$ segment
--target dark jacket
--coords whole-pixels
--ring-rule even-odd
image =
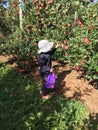
[[[50,72],[50,71],[52,64],[52,63],[51,59],[52,53],[53,55],[56,50],[56,48],[54,48],[50,51],[45,53],[40,53],[38,56],[38,61],[40,68],[40,73],[43,74],[41,73],[45,74],[49,74]]]

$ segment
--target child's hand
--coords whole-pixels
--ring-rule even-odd
[[[62,45],[59,43],[58,43],[56,44],[56,48],[58,48]]]
[[[53,69],[50,69],[50,73],[53,73]]]

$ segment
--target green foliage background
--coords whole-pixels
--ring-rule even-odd
[[[8,39],[5,46],[7,53],[15,55],[15,56],[23,61],[27,59],[30,64],[31,60],[37,63],[37,61],[35,57],[37,56],[37,45],[38,41],[44,38],[54,42],[55,44],[59,43],[61,47],[58,49],[54,57],[54,59],[72,64],[76,70],[81,71],[84,77],[90,79],[98,79],[98,46],[98,38],[97,40],[98,30],[97,32],[98,11],[97,9],[98,3],[94,4],[92,4],[88,2],[77,0],[70,1],[68,0],[60,0],[62,1],[56,0],[47,1],[42,0],[30,2],[26,0],[25,3],[25,7],[23,10],[23,30],[20,30],[18,26],[19,26],[19,4],[18,2],[14,2],[8,10],[2,11],[0,19],[1,19],[4,24],[7,28],[7,32],[10,32],[10,36],[9,34]],[[20,66],[21,63],[19,63],[19,67],[23,66],[22,65]],[[85,39],[89,41],[85,41],[85,40]],[[23,69],[25,69],[24,66]]]

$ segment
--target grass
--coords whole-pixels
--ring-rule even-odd
[[[4,65],[6,64],[0,64],[1,68],[0,69],[0,103],[0,115],[1,121],[2,121],[0,126],[1,128],[1,130],[13,130],[17,128],[18,129],[25,129],[23,125],[31,110],[33,111],[37,109],[35,108],[37,104],[41,99],[41,95],[40,97],[39,92],[38,84],[34,82],[31,81],[27,76],[23,76],[19,75],[15,69],[10,69],[9,66]]]
[[[40,86],[39,82],[34,81],[31,77],[32,76],[24,75],[20,75],[15,68],[10,68],[9,64],[4,63],[0,63],[0,130],[83,130],[81,129],[86,130],[89,128],[89,130],[97,130],[97,124],[93,119],[91,123],[90,124],[90,120],[88,123],[88,115],[84,114],[86,113],[86,108],[79,101],[73,100],[67,100],[62,96],[56,96],[54,95],[51,99],[47,100],[43,100],[41,99],[41,95],[39,94]]]

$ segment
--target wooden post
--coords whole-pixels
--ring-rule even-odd
[[[22,24],[22,0],[19,0],[19,4],[20,2],[19,7],[19,18],[20,24],[20,28],[23,29]]]
[[[74,22],[76,22],[77,14],[76,10],[75,12],[75,15]]]

